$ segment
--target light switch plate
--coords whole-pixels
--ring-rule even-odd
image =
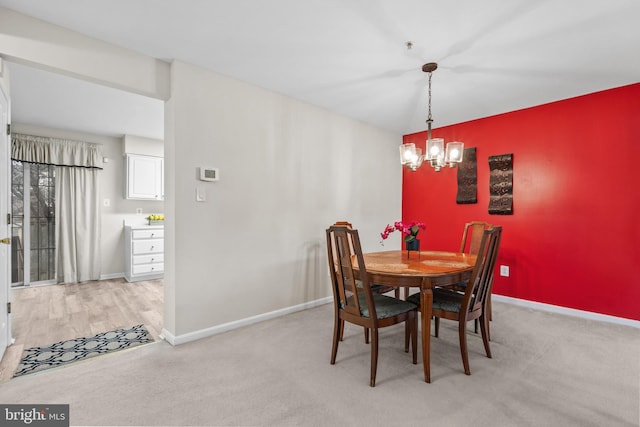
[[[202,202],[206,201],[206,191],[204,188],[198,187],[196,189],[196,201],[198,202]]]

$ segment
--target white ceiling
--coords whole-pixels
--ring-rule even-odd
[[[426,76],[420,69],[425,62],[438,62],[439,68],[433,75],[433,107],[434,127],[502,113],[640,81],[640,0],[224,0],[0,0],[0,5],[160,59],[185,61],[278,92],[401,134],[424,130],[427,111]],[[12,71],[13,120],[42,120],[46,115],[60,123],[75,117],[56,117],[64,108],[55,107],[63,100],[81,106],[94,105],[93,114],[108,123],[122,107],[117,97],[96,89],[94,101],[85,95],[91,85],[76,81],[77,89],[66,88],[64,95],[49,92],[48,87],[38,87],[37,96],[31,92],[42,72]],[[127,101],[133,109],[133,98],[143,102],[134,116],[144,122],[150,100],[130,94]],[[162,117],[146,122],[147,131],[137,130],[135,134],[154,133],[153,126],[162,127]],[[33,110],[36,104],[50,105],[40,119]],[[407,49],[406,41],[413,41],[413,49]],[[75,102],[76,95],[86,97]]]
[[[92,134],[113,136],[132,135],[164,140],[164,105],[162,101],[107,87],[61,75],[13,63],[9,63],[12,100],[12,122],[83,132]]]

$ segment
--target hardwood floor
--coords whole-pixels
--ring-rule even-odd
[[[163,298],[163,280],[157,280],[128,283],[123,278],[74,284],[55,285],[12,289],[12,327],[14,344],[8,347],[0,364],[0,383],[11,379],[19,363],[23,350],[31,347],[47,345],[75,338],[92,336],[102,332],[143,324],[157,342],[162,328]]]

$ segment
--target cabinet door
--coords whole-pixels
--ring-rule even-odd
[[[163,158],[159,157],[129,154],[127,157],[127,168],[126,199],[132,199],[157,200],[163,200]]]

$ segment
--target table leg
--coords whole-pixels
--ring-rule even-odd
[[[421,289],[420,302],[422,325],[422,343],[423,365],[425,382],[430,383],[430,335],[432,311],[433,294],[431,287],[423,287]]]

